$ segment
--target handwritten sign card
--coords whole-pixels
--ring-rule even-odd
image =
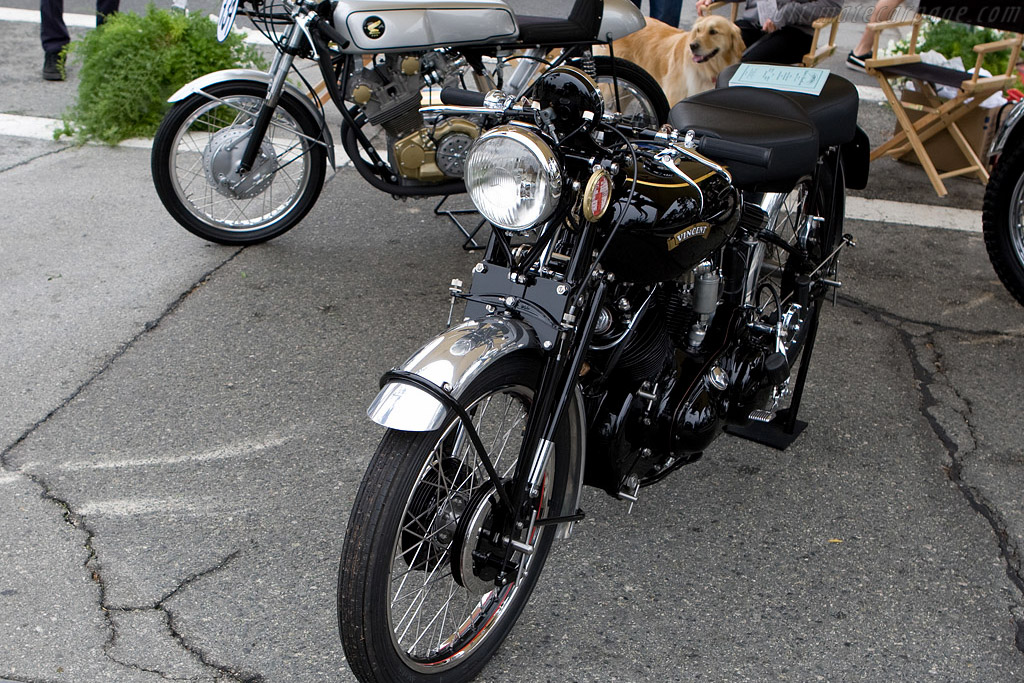
[[[816,96],[820,94],[830,71],[823,69],[796,67],[776,65],[743,63],[737,69],[729,81],[729,86],[740,86],[755,87],[800,93]]]

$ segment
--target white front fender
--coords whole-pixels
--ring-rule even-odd
[[[267,85],[271,82],[271,74],[253,69],[236,68],[217,71],[206,74],[184,85],[169,97],[168,101],[174,103],[182,100],[194,94],[203,93],[204,89],[212,85],[229,81],[243,81],[256,82]],[[283,89],[303,104],[316,121],[320,122],[321,134],[321,141],[326,145],[329,161],[332,168],[336,168],[333,138],[329,128],[325,123],[323,116],[314,104],[310,96],[304,93],[291,83],[285,82]]]

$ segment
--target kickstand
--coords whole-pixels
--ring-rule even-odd
[[[456,217],[460,215],[479,214],[475,209],[442,209],[442,207],[451,195],[445,195],[434,208],[434,215],[447,217],[462,234],[466,239],[462,246],[465,251],[474,251],[483,249],[485,245],[479,243],[475,240],[475,236],[487,222],[483,217],[476,226],[470,232],[467,227]]]
[[[724,429],[726,433],[780,450],[786,450],[798,437],[807,426],[806,422],[798,420],[797,416],[805,385],[811,358],[817,334],[820,314],[820,302],[811,321],[791,401],[789,408],[780,411],[770,423],[751,422],[742,426],[727,425]]]

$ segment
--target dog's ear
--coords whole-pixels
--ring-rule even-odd
[[[730,46],[727,52],[728,64],[734,64],[740,61],[746,48],[740,28],[734,23],[729,23]]]

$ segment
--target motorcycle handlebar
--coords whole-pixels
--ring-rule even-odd
[[[453,87],[443,87],[440,93],[441,102],[447,105],[460,106],[468,106],[479,107],[485,104],[486,93],[461,89]]]
[[[705,136],[697,140],[696,151],[710,158],[724,162],[739,162],[765,168],[769,167],[773,149],[755,145]],[[443,87],[440,93],[441,103],[452,106],[482,107],[486,104],[487,93],[451,87]],[[653,131],[645,131],[639,136],[652,138],[658,135]]]

